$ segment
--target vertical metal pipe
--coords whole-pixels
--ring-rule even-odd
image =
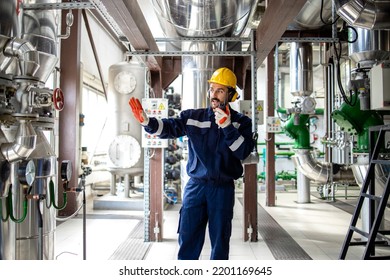
[[[267,142],[266,149],[266,175],[266,206],[275,206],[275,163],[274,159],[275,153],[275,134],[267,132],[266,135]],[[267,58],[267,117],[271,117],[274,116],[274,50],[277,46],[276,45],[272,51],[269,54]]]
[[[44,242],[43,222],[43,218],[41,210],[41,205],[43,201],[40,199],[36,202],[38,217],[38,258],[39,260],[43,260]],[[43,205],[42,206],[43,208]]]
[[[207,80],[209,79],[213,70],[213,57],[205,55],[195,55],[191,56],[182,56],[182,77],[183,81],[182,86],[182,109],[199,108],[205,108],[208,104],[207,94],[208,86]],[[183,42],[182,46],[183,50],[190,51],[206,51],[204,52],[215,50],[216,46],[212,43],[206,42]]]
[[[310,203],[310,179],[305,176],[302,172],[298,171],[297,174],[297,195],[298,193],[297,199],[297,203]]]
[[[251,35],[251,85],[251,102],[252,106],[251,110],[252,120],[252,130],[253,132],[257,131],[257,126],[255,114],[256,114],[256,110],[257,90],[256,92],[257,74],[256,59],[255,40],[254,33],[252,30]]]
[[[244,216],[243,218],[244,224],[243,231],[244,241],[257,242],[257,163],[250,164],[244,164],[245,172],[244,205]],[[252,31],[251,36],[251,52],[252,50],[251,59],[251,99],[252,113],[251,111],[252,119],[252,131],[256,133],[257,127],[255,113],[255,109],[257,97],[256,86],[256,80],[257,76],[256,69],[256,60],[255,45],[254,34]]]
[[[87,238],[86,237],[86,202],[85,185],[85,179],[83,176],[82,180],[82,184],[83,200],[83,260],[86,260],[86,242]]]
[[[291,93],[295,96],[310,96],[313,91],[313,70],[312,47],[311,43],[304,43],[292,42],[290,49],[290,85]]]

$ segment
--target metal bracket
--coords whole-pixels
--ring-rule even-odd
[[[22,9],[27,10],[59,10],[80,9],[95,9],[95,4],[88,2],[69,2],[67,3],[46,3],[26,4],[22,4]]]

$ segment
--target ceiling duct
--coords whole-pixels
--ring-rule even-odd
[[[289,26],[289,28],[296,29],[318,29],[324,26],[324,22],[320,19],[322,18],[326,22],[330,22],[332,15],[332,1],[328,0],[322,1],[324,0],[308,0],[303,7],[297,16],[294,20],[294,23]],[[322,11],[320,10],[322,5]]]
[[[379,0],[375,1],[369,0],[336,0],[335,3],[337,9],[337,13],[351,26],[364,28],[371,29],[390,29],[390,23],[389,19],[390,15],[390,1],[386,0]]]
[[[237,37],[243,33],[252,10],[257,1],[255,0],[231,0],[227,1],[215,0],[153,0],[153,4],[161,25],[163,31],[168,38],[176,38],[178,37],[195,38]],[[204,55],[182,56],[182,63],[183,86],[185,86],[182,91],[183,109],[205,107],[207,102],[206,94],[208,87],[207,80],[218,65],[215,57],[211,57],[207,55],[207,51],[222,51],[227,49],[236,48],[237,43],[241,46],[240,42],[229,45],[222,40],[219,42],[213,42],[189,40],[167,46],[170,48],[175,48],[184,51],[197,51],[204,52]]]
[[[226,1],[216,0],[152,0],[156,12],[159,16],[159,19],[163,30],[168,37],[172,37],[173,30],[177,35],[185,37],[221,37],[219,36],[232,37],[239,36],[242,32],[247,24],[248,18],[253,6],[258,1],[252,0],[230,0]]]

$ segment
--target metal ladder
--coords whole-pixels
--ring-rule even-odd
[[[377,245],[388,245],[386,235],[390,234],[390,230],[379,230],[384,214],[390,191],[390,176],[388,173],[383,193],[379,195],[375,195],[375,168],[376,164],[386,165],[390,165],[390,160],[380,159],[380,151],[383,146],[386,132],[390,132],[390,126],[388,125],[370,127],[369,133],[370,153],[370,160],[367,174],[359,196],[358,201],[349,226],[340,254],[339,259],[345,259],[349,246],[363,245],[365,248],[362,259],[390,259],[390,255],[386,256],[375,256],[375,249]],[[369,232],[366,232],[356,227],[357,222],[363,205],[363,201],[367,198],[369,199]],[[367,241],[351,241],[354,232],[355,232],[367,238]],[[371,145],[375,142],[374,148]],[[378,203],[376,210],[376,202]]]

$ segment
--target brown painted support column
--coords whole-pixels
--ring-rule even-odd
[[[275,206],[275,138],[275,134],[266,132],[266,204],[268,206]],[[274,97],[274,62],[274,48],[269,54],[267,58],[267,110],[267,117],[273,117],[275,108],[274,103],[275,98]]]
[[[257,194],[257,164],[248,164],[244,166],[244,189],[243,200],[244,198],[243,207],[243,219],[244,223],[243,232],[244,241],[248,241],[257,242],[258,238],[257,233]],[[251,100],[251,72],[248,70],[245,76],[244,91],[244,100]],[[248,234],[248,230],[251,226],[252,230],[252,234]]]
[[[159,242],[163,240],[163,186],[164,182],[163,177],[163,149],[159,148],[155,148],[153,156],[150,160],[150,224],[149,231],[150,233],[149,240],[154,241],[159,241]],[[162,98],[161,78],[159,72],[151,72],[151,77],[152,85],[156,98]],[[157,226],[159,232],[156,239],[155,229],[157,230]]]
[[[163,238],[163,197],[162,193],[163,189],[162,162],[163,162],[163,149],[158,148],[155,149],[153,157],[150,160],[150,232],[150,240],[160,242]],[[158,229],[158,235],[155,234]]]
[[[69,183],[69,188],[76,188],[78,184],[78,172],[80,163],[79,152],[79,98],[81,90],[81,83],[80,79],[81,68],[80,63],[81,21],[81,10],[73,10],[74,20],[69,39],[61,39],[60,72],[60,86],[64,95],[64,107],[59,116],[59,153],[58,162],[60,167],[62,160],[70,160],[73,167],[72,177]],[[78,207],[76,198],[79,193],[69,192],[67,199],[67,207],[59,212],[59,216],[68,216],[74,213]],[[59,180],[59,194],[62,194],[62,185],[60,177]],[[65,19],[67,11],[62,11],[62,19]],[[59,195],[59,204],[62,205],[62,195]],[[64,21],[61,26],[66,26]]]
[[[244,237],[244,241],[249,241],[249,237],[252,242],[258,242],[257,229],[257,164],[249,164],[244,166],[245,171],[244,194],[244,201],[243,205],[244,209],[244,215],[243,219],[244,223],[243,233]],[[248,230],[251,226],[253,232],[249,235]]]

